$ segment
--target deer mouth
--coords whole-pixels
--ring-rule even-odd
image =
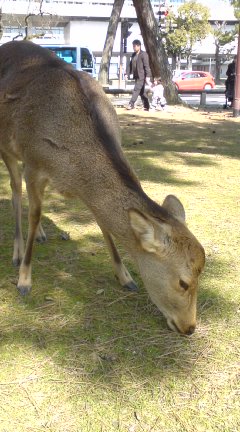
[[[173,320],[167,320],[167,324],[170,330],[172,330],[176,332],[177,333],[182,334],[182,333]]]
[[[182,335],[189,336],[193,334],[195,330],[195,325],[191,325],[184,331],[179,329],[179,328],[173,320],[168,320],[167,323],[169,328],[174,331]]]

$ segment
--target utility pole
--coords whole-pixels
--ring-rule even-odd
[[[237,117],[240,116],[240,20],[239,22],[239,30],[238,39],[237,58],[236,66],[235,85],[235,90],[233,108],[233,117]]]

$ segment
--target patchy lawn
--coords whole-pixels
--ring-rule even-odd
[[[17,270],[11,266],[13,230],[11,199],[8,176],[4,164],[0,163],[0,396],[0,432],[35,432],[40,431],[63,432],[238,432],[240,428],[239,383],[240,328],[239,289],[240,271],[239,248],[240,232],[239,227],[240,119],[234,119],[228,111],[197,111],[185,108],[169,107],[168,111],[157,113],[118,110],[123,133],[123,147],[143,184],[144,190],[160,204],[167,194],[173,193],[179,197],[185,206],[189,226],[205,247],[207,258],[205,271],[201,279],[198,307],[198,329],[192,337],[183,337],[168,331],[164,319],[148,299],[147,294],[127,254],[121,251],[125,262],[140,286],[140,294],[125,293],[114,278],[109,258],[101,234],[88,210],[80,203],[65,200],[49,188],[45,196],[43,223],[49,242],[35,247],[33,263],[33,291],[27,299],[20,298],[16,290]],[[24,194],[24,233],[27,227],[27,202]],[[65,232],[69,233],[71,240],[61,240]]]

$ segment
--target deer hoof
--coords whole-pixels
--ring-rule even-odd
[[[21,263],[22,260],[19,258],[14,258],[12,261],[13,266],[15,267],[19,267]]]
[[[137,285],[134,281],[131,281],[126,284],[124,286],[125,289],[132,292],[138,292],[139,290],[138,286]]]
[[[35,240],[36,240],[37,243],[41,244],[46,242],[47,240],[47,239],[46,235],[41,235],[37,236]]]
[[[29,294],[31,290],[31,286],[30,285],[24,286],[20,286],[22,285],[18,286],[17,285],[17,289],[21,296],[25,296]]]

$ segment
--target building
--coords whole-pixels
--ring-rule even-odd
[[[16,38],[23,38],[27,27],[30,33],[36,35],[35,41],[42,44],[47,43],[89,46],[96,57],[97,63],[99,65],[107,31],[109,18],[110,17],[114,0],[44,0],[41,2],[38,0],[0,0],[2,11],[3,35],[1,41],[3,43]],[[229,26],[233,26],[237,22],[229,2],[224,0],[198,0],[203,4],[207,5],[210,9],[210,21],[213,26],[215,21],[227,21]],[[194,47],[194,63],[200,67],[209,69],[213,72],[215,48],[213,39],[210,36],[204,43],[198,44]],[[132,51],[132,41],[135,37],[141,39],[140,30],[137,21],[135,10],[131,0],[125,0],[121,15],[121,18],[127,18],[131,24],[130,35],[127,40],[127,53]],[[117,75],[118,71],[120,46],[121,42],[120,31],[120,25],[119,25],[113,49],[113,53],[111,71],[112,75]],[[167,0],[165,3],[168,7],[178,8],[185,0]],[[154,12],[157,14],[160,5],[163,4],[164,0],[151,0]],[[26,17],[28,26],[26,27]]]

